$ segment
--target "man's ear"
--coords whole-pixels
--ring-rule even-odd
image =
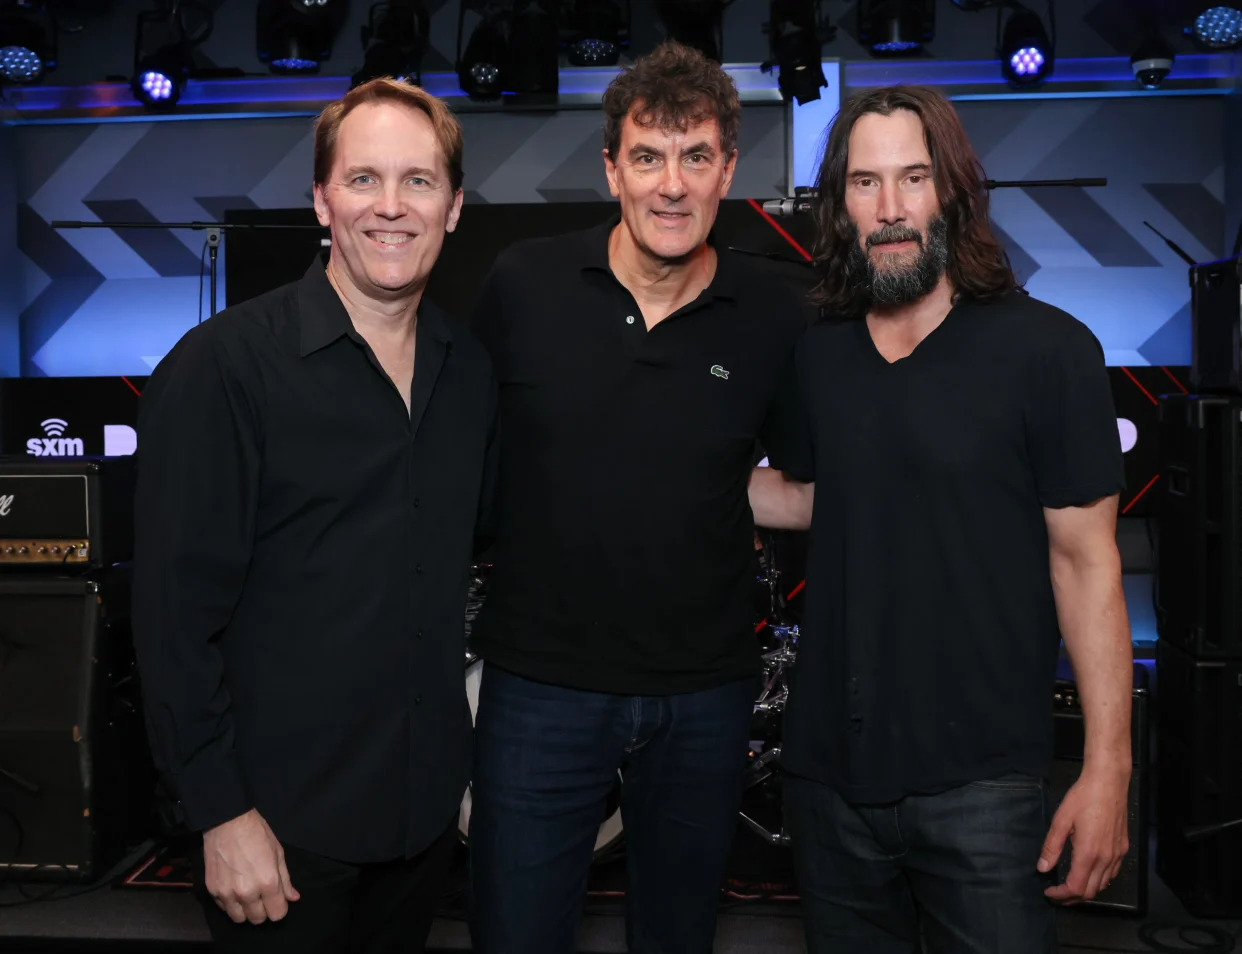
[[[458,223],[462,208],[464,197],[464,193],[462,189],[458,188],[455,193],[453,200],[448,212],[445,227],[445,231],[450,233],[454,231]]]
[[[606,147],[602,152],[604,160],[606,177],[610,190],[610,194],[614,197],[619,197],[619,189],[617,183],[618,172],[617,166]]]
[[[330,226],[330,215],[325,198],[323,185],[316,182],[313,186],[313,203],[315,212],[320,225],[326,227]]]

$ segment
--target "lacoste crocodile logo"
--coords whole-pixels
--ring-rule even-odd
[[[713,375],[726,380],[729,378],[730,372],[722,367],[723,366],[717,364],[712,366],[710,370]]]

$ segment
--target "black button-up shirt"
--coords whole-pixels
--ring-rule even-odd
[[[302,280],[230,309],[190,331],[156,369],[141,400],[134,593],[134,626],[154,756],[173,783],[189,827],[203,830],[257,807],[282,842],[350,862],[378,861],[418,853],[449,825],[467,783],[471,732],[463,676],[464,606],[477,517],[489,493],[497,395],[488,358],[473,336],[423,301],[419,311],[410,412],[352,322],[318,262]]]
[[[503,425],[498,533],[486,601],[472,630],[471,647],[488,661],[530,678],[581,689],[629,694],[665,694],[711,687],[758,672],[760,650],[753,631],[754,549],[747,485],[758,442],[766,443],[797,414],[781,397],[793,396],[792,354],[806,317],[795,294],[762,263],[719,248],[715,278],[696,298],[648,331],[634,297],[610,271],[607,248],[615,220],[584,232],[520,243],[501,255],[483,291],[473,326],[492,355],[500,386]]]

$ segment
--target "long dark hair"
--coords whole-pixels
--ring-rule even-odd
[[[851,275],[847,265],[852,244],[858,242],[858,232],[844,205],[849,142],[855,123],[866,114],[890,115],[897,110],[908,110],[921,118],[932,163],[935,187],[947,228],[949,251],[947,270],[955,295],[984,300],[993,299],[1019,287],[1003,247],[990,230],[989,201],[983,168],[952,105],[942,94],[928,87],[899,85],[874,89],[854,96],[842,106],[831,129],[818,176],[815,212],[817,231],[813,259],[820,278],[811,295],[830,316],[855,317],[866,309],[866,292]]]

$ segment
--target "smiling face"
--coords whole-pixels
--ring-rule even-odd
[[[727,154],[722,151],[719,127],[714,117],[682,129],[640,125],[634,118],[642,114],[642,103],[638,103],[624,121],[615,160],[605,151],[605,167],[611,194],[620,200],[623,225],[632,243],[645,255],[663,261],[682,260],[705,244],[721,200],[726,196],[735,170],[736,149]]]
[[[330,228],[332,245],[329,272],[342,290],[384,303],[399,300],[421,291],[440,252],[445,233],[456,229],[463,193],[452,188],[445,158],[438,144],[431,120],[422,111],[387,101],[360,104],[343,118],[336,139],[333,165],[326,182],[314,185],[314,204],[319,223]]]
[[[852,264],[866,269],[872,302],[883,305],[899,305],[926,295],[942,277],[947,259],[947,228],[935,187],[932,162],[921,119],[910,110],[898,109],[887,115],[868,113],[859,118],[850,133],[845,194],[845,207],[858,232],[858,243],[851,251]]]

